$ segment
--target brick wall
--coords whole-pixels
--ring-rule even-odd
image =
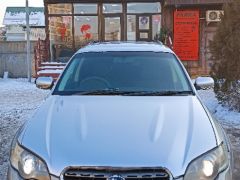
[[[222,6],[218,5],[211,6],[209,5],[207,6],[198,6],[182,7],[178,9],[198,9],[200,10],[200,14],[199,41],[199,60],[197,61],[182,61],[187,70],[192,77],[209,75],[213,62],[211,59],[211,53],[209,49],[209,41],[212,40],[215,34],[217,27],[218,23],[207,23],[205,17],[206,19],[206,11],[208,10],[212,10],[216,9],[218,10],[222,8]],[[173,32],[174,20],[173,16],[175,9],[175,7],[171,6],[166,6],[163,10],[163,20],[162,25],[166,27],[171,31]],[[174,35],[172,36],[173,40],[174,40]]]

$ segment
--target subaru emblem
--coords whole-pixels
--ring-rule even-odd
[[[113,175],[107,178],[109,179],[106,180],[124,180],[126,179],[119,175]]]

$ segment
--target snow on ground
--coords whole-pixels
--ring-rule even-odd
[[[202,99],[204,103],[215,117],[224,124],[228,124],[239,126],[240,129],[240,113],[238,112],[233,111],[229,111],[226,107],[224,107],[218,103],[218,101],[215,96],[214,92],[211,90],[202,91],[204,90],[198,92]]]
[[[215,96],[214,92],[212,90],[209,90],[205,91],[200,91],[198,92],[201,97],[202,100],[212,114],[222,125],[230,138],[232,145],[235,164],[234,162],[234,175],[233,180],[240,180],[240,113],[238,112],[233,111],[229,111],[226,107],[224,107],[218,103],[218,101]]]
[[[6,80],[0,79],[0,180],[4,180],[6,178],[6,174],[8,162],[10,145],[14,135],[17,130],[34,112],[49,93],[49,91],[37,89],[33,83],[28,83],[26,79],[10,79]],[[223,126],[228,134],[232,142],[233,146],[235,163],[235,167],[234,180],[239,180],[240,178],[240,125],[240,113],[236,112],[230,111],[226,108],[219,105],[214,93],[210,90],[206,91],[199,91],[199,94],[205,104],[216,118],[220,121]]]
[[[26,79],[21,79],[15,80],[11,79],[7,80],[0,79],[0,180],[4,180],[6,176],[5,176],[7,169],[9,154],[9,150],[11,142],[15,133],[20,126],[32,115],[35,110],[45,98],[49,92],[43,90],[37,89],[33,83],[28,83]]]

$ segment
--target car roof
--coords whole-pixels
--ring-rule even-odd
[[[156,42],[123,42],[119,41],[121,42],[104,42],[92,43],[77,51],[77,53],[92,52],[99,52],[118,51],[122,52],[133,51],[137,51],[142,52],[140,51],[149,52],[162,52],[173,53],[173,51],[169,48],[165,46],[160,43]]]

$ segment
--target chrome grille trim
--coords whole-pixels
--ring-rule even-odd
[[[107,168],[101,167],[69,167],[64,170],[61,176],[61,180],[68,180],[73,179],[73,180],[77,179],[82,180],[107,180],[110,176],[115,175],[119,175],[125,179],[126,180],[142,180],[140,179],[147,180],[169,180],[173,179],[169,171],[164,168],[113,168],[105,167]]]

